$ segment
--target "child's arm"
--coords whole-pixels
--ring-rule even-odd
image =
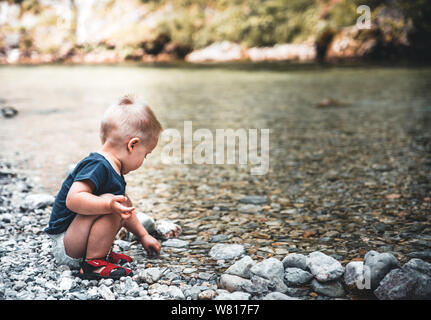
[[[125,202],[126,198],[123,196],[118,196],[114,195],[110,197],[97,196],[91,193],[95,185],[89,180],[84,180],[82,181],[75,181],[72,185],[68,193],[66,200],[66,207],[70,210],[76,213],[86,215],[98,215],[114,213],[119,214],[124,219],[126,219],[132,215],[131,212],[136,208],[132,207],[126,207],[120,204],[120,202]]]
[[[141,242],[144,247],[151,256],[151,249],[154,249],[159,256],[161,247],[160,243],[153,237],[152,237],[142,225],[136,216],[136,215],[132,214],[132,216],[124,222],[124,226],[128,231],[133,233]],[[133,205],[128,195],[126,193],[127,200],[125,205],[132,207]]]

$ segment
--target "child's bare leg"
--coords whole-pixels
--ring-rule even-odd
[[[87,257],[94,258],[93,254],[98,254],[98,251],[94,252],[94,247],[97,246],[97,242],[101,235],[100,227],[106,227],[107,224],[114,224],[107,228],[117,229],[113,235],[109,245],[104,243],[101,251],[106,251],[106,255],[119,228],[117,224],[121,224],[121,219],[114,214],[98,215],[85,215],[77,214],[67,230],[64,239],[64,244],[67,255],[74,258],[83,258]],[[96,242],[90,249],[91,256],[88,255],[88,247],[89,241]],[[111,194],[103,194],[101,197],[109,198],[114,196]],[[97,227],[93,229],[95,222],[98,221],[103,218],[102,222],[97,224]],[[108,240],[110,237],[107,229],[103,236],[108,235]],[[95,233],[90,240],[90,236],[93,232]],[[101,257],[104,255],[100,255],[96,257]]]
[[[90,231],[94,222],[102,216],[96,215],[85,215],[77,214],[70,225],[66,232],[64,239],[64,244],[65,250],[67,255],[73,258],[84,258],[86,254],[87,245]]]
[[[114,214],[110,214],[102,216],[94,222],[92,226],[89,234],[88,239],[85,258],[88,259],[104,258],[108,253],[112,245],[115,236],[118,232],[122,225],[122,219],[118,215]]]

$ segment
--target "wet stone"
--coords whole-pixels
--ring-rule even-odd
[[[209,255],[213,258],[218,260],[233,259],[242,255],[245,254],[245,249],[243,245],[235,244],[215,244],[211,249],[209,253]]]

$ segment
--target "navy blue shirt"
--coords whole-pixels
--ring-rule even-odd
[[[118,174],[106,158],[102,155],[98,153],[93,152],[79,162],[63,183],[61,188],[56,197],[52,210],[48,226],[45,230],[49,234],[59,234],[66,231],[76,214],[66,207],[66,199],[70,188],[74,181],[91,180],[95,186],[92,194],[99,196],[106,193],[110,193],[116,195],[125,195],[126,183],[123,176]]]

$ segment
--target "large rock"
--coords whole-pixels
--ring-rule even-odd
[[[334,36],[331,42],[328,46],[326,54],[326,60],[361,58],[371,57],[376,51],[378,47],[378,38],[379,30],[374,26],[370,29],[361,29],[357,25],[346,27]]]
[[[285,274],[284,278],[288,286],[292,286],[295,287],[304,285],[310,281],[313,277],[314,276],[310,273],[299,268],[286,268],[285,270]]]
[[[226,41],[221,42],[217,42],[212,44],[207,47],[193,51],[186,56],[185,60],[189,62],[196,63],[211,61],[212,62],[220,62],[241,60],[246,57],[244,49],[238,44],[232,42]]]
[[[381,300],[391,300],[406,299],[413,296],[413,293],[415,288],[416,280],[409,274],[407,274],[400,269],[394,269],[389,272],[380,283],[379,287],[373,291],[376,297]]]
[[[337,280],[323,283],[320,282],[315,279],[313,279],[311,283],[311,286],[314,291],[321,294],[331,297],[335,298],[337,297],[341,297],[345,295],[345,292],[343,286],[341,282]]]
[[[364,260],[364,272],[369,273],[371,285],[371,289],[374,290],[377,288],[381,280],[393,269],[401,267],[398,261],[392,254],[388,253],[379,253],[375,251],[371,250],[365,255]]]
[[[326,53],[326,60],[330,60],[366,58],[379,58],[387,56],[389,54],[397,54],[397,50],[403,50],[411,46],[409,39],[409,35],[413,29],[413,25],[409,19],[405,17],[402,11],[393,7],[382,7],[378,12],[377,16],[372,19],[371,23],[368,27],[364,28],[357,24],[343,28],[341,31],[335,34],[328,46]]]
[[[344,267],[335,259],[319,251],[317,251],[309,254],[306,259],[306,264],[310,271],[319,281],[324,282],[338,279],[343,275],[344,271]]]
[[[269,258],[263,260],[255,265],[250,269],[250,272],[255,275],[268,279],[277,278],[283,280],[284,276],[284,269],[283,265],[281,261],[275,258]]]
[[[238,276],[240,277],[249,279],[251,274],[250,269],[257,263],[249,256],[244,256],[244,257],[236,262],[228,268],[225,272],[225,273]]]
[[[371,286],[369,274],[364,272],[364,265],[363,261],[351,261],[346,265],[344,277],[344,281],[348,289],[354,291],[358,290],[371,289]]]
[[[244,287],[250,286],[253,284],[250,280],[242,278],[238,276],[227,274],[222,274],[219,281],[219,288],[224,289],[230,292],[239,291],[244,291]]]
[[[270,291],[276,291],[284,293],[288,289],[284,282],[284,268],[282,262],[275,258],[269,258],[264,260],[263,260],[255,265],[249,270],[252,276],[252,283],[253,281],[253,277],[259,277],[267,281],[262,282],[267,282],[267,286]]]
[[[377,298],[384,300],[416,299],[431,299],[431,264],[419,259],[412,259],[400,269],[394,269],[389,272],[380,283],[379,287],[374,292]]]
[[[308,269],[306,262],[306,256],[302,254],[292,253],[288,255],[282,260],[282,261],[284,268],[299,268],[303,270],[307,271]]]
[[[218,260],[222,260],[233,259],[242,255],[245,254],[245,249],[243,245],[235,244],[215,244],[211,249],[209,253],[209,255],[213,258]]]
[[[309,60],[313,60],[317,57],[317,52],[314,44],[307,44],[277,44],[272,47],[254,47],[247,50],[248,57],[252,61],[258,62],[263,61],[295,60],[305,61]]]

